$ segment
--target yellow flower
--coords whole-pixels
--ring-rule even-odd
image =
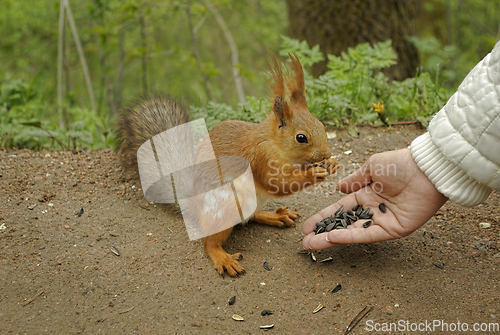
[[[385,106],[384,105],[382,100],[382,102],[378,101],[377,103],[372,103],[372,107],[374,111],[375,111],[379,114],[383,114],[384,110],[385,110]]]

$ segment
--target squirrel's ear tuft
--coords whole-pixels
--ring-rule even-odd
[[[292,117],[288,104],[285,99],[286,94],[285,85],[285,81],[281,64],[277,60],[273,53],[271,53],[271,64],[268,60],[268,64],[270,71],[267,80],[270,86],[272,91],[271,96],[272,108],[275,115],[280,124],[280,128],[281,127],[286,125],[286,120]]]
[[[292,65],[293,74],[287,83],[288,88],[290,92],[290,103],[295,104],[302,107],[306,107],[305,89],[304,74],[302,66],[295,52],[293,55],[289,54]]]

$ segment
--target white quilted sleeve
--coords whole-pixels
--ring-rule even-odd
[[[493,50],[469,73],[455,93],[441,110],[435,116],[429,126],[428,132],[413,141],[410,148],[415,162],[440,192],[455,202],[465,206],[474,206],[484,201],[493,189],[500,190],[500,42]]]

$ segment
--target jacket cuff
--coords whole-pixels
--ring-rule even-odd
[[[470,177],[461,169],[456,165],[448,160],[446,158],[432,141],[430,134],[428,132],[414,140],[410,147],[412,156],[418,166],[435,186],[439,192],[458,204],[469,207],[475,206],[485,201],[492,189]]]

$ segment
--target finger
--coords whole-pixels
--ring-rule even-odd
[[[372,182],[370,165],[369,160],[364,163],[362,167],[352,174],[344,178],[338,182],[337,187],[341,192],[346,193],[351,193],[356,191],[371,183]]]
[[[337,202],[328,207],[327,207],[318,213],[307,219],[302,228],[304,234],[308,234],[312,232],[315,228],[315,224],[323,219],[332,215],[342,206],[344,206],[344,212],[358,204],[356,198],[354,194],[351,194],[344,197]]]
[[[303,240],[304,248],[318,250],[348,244],[354,244],[378,242],[394,239],[394,237],[389,234],[380,226],[372,224],[369,228],[358,228],[335,230],[329,232],[316,235],[313,233],[306,236]]]

